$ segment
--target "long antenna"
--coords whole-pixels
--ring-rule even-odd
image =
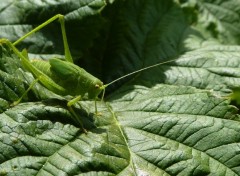
[[[130,73],[123,76],[117,79],[116,79],[113,81],[103,86],[105,87],[105,88],[110,85],[122,79],[137,73],[151,68],[156,67],[160,65],[161,65],[172,62],[177,60],[178,59],[174,59],[170,60],[156,64],[143,68]]]

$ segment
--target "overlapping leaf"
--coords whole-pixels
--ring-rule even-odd
[[[239,38],[240,34],[239,29],[240,25],[239,20],[240,22],[240,10],[239,1],[237,0],[227,0],[229,1],[221,0],[193,0],[189,1],[186,1],[183,6],[189,9],[191,9],[197,13],[198,13],[197,17],[194,21],[194,26],[203,31],[205,37],[214,38],[218,40],[218,42],[220,42],[226,44],[239,44]]]
[[[50,1],[19,1],[11,0],[3,2],[0,6],[1,24],[0,31],[1,29],[0,37],[9,39],[11,41],[15,41],[38,25],[39,25],[53,16],[60,13],[65,15],[67,32],[69,39],[71,50],[76,57],[80,57],[84,54],[83,51],[90,47],[97,34],[97,30],[103,25],[103,21],[99,15],[101,11],[106,4],[105,0],[75,0],[67,1],[63,0],[59,1],[58,0]],[[61,57],[64,53],[60,28],[60,26],[57,22],[47,26],[47,27],[36,33],[31,37],[21,42],[19,48],[25,48],[35,57],[47,58],[55,56]]]

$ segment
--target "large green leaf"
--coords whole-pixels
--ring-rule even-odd
[[[230,105],[229,92],[240,87],[239,79],[240,51],[239,45],[229,45],[237,42],[232,40],[232,36],[236,36],[235,31],[228,31],[224,46],[222,41],[223,37],[211,35],[211,29],[201,24],[200,20],[189,24],[189,19],[205,19],[203,11],[198,11],[203,2],[187,1],[183,4],[168,0],[134,0],[128,1],[118,0],[106,2],[102,0],[71,0],[69,1],[35,1],[31,3],[27,1],[9,1],[0,4],[1,13],[2,17],[0,21],[3,32],[1,36],[14,41],[35,26],[57,13],[65,14],[68,39],[76,61],[84,65],[86,69],[100,76],[104,82],[108,83],[119,77],[131,72],[162,61],[174,61],[139,73],[115,83],[107,88],[107,95],[104,101],[97,101],[98,110],[102,115],[95,115],[94,101],[84,99],[75,104],[73,108],[79,118],[89,133],[83,132],[75,117],[68,110],[66,100],[70,98],[55,94],[45,88],[40,84],[36,84],[19,105],[13,107],[9,105],[21,96],[35,78],[23,68],[19,59],[9,47],[2,43],[0,49],[0,175],[139,175],[182,175],[186,176],[215,175],[235,176],[240,175],[240,125],[237,107]],[[37,57],[53,56],[54,54],[63,55],[63,51],[61,35],[57,34],[56,29],[60,32],[58,24],[54,23],[34,35],[19,45],[19,49],[26,48]],[[217,1],[208,2],[208,5],[216,6]],[[212,23],[212,19],[206,18],[205,24]],[[231,18],[231,14],[224,13],[224,18]],[[222,35],[229,28],[221,28]],[[218,16],[218,11],[212,11],[213,16]],[[218,7],[226,8],[218,2]],[[233,27],[240,25],[234,22]]]
[[[226,44],[239,44],[240,30],[239,32],[240,22],[239,24],[240,18],[240,10],[239,1],[237,0],[190,0],[183,4],[187,9],[192,9],[197,13],[199,14],[196,19],[192,18],[190,19],[194,19],[194,26],[195,26],[204,32],[206,37],[214,38],[218,40],[220,42]]]

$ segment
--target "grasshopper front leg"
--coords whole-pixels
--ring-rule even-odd
[[[85,133],[87,133],[87,131],[83,126],[83,122],[82,124],[81,118],[80,120],[76,113],[73,109],[72,106],[79,101],[80,101],[81,97],[80,95],[78,96],[73,99],[69,101],[68,101],[67,105],[69,110],[75,118],[78,123],[79,123],[81,128],[84,132]]]

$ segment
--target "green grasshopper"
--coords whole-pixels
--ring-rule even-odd
[[[161,65],[176,60],[176,59],[156,64],[133,72],[123,76],[109,83],[104,85],[103,82],[86,71],[73,63],[73,60],[69,48],[66,35],[64,20],[64,16],[60,14],[57,14],[31,31],[20,38],[16,42],[12,43],[6,39],[0,39],[0,43],[6,43],[20,59],[23,66],[26,69],[35,77],[35,81],[32,82],[29,87],[19,99],[11,105],[16,105],[21,102],[23,97],[29,92],[38,81],[45,87],[49,90],[57,94],[62,96],[69,95],[73,96],[74,98],[67,102],[67,106],[73,115],[79,123],[82,129],[86,132],[82,124],[77,115],[71,107],[82,98],[86,93],[89,99],[95,99],[95,114],[98,114],[97,108],[96,101],[100,93],[102,93],[102,98],[103,100],[105,89],[106,87],[124,78],[147,69]],[[49,62],[39,60],[31,62],[28,58],[26,51],[20,52],[15,46],[20,42],[26,38],[57,19],[59,20],[61,27],[62,34],[64,47],[65,60],[61,60],[56,58],[49,59]]]

